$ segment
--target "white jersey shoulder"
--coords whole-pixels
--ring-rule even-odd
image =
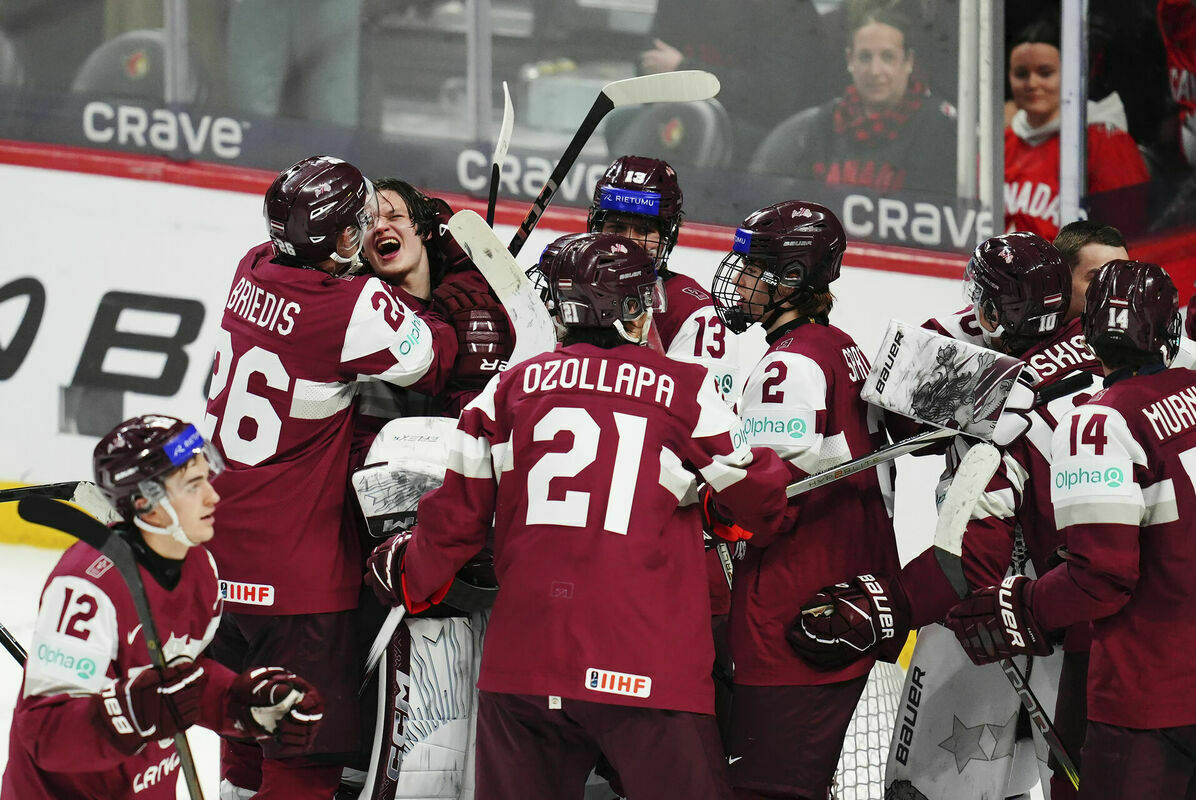
[[[772,351],[763,358],[747,379],[739,406],[740,435],[747,446],[763,446],[771,448],[780,456],[810,474],[822,468],[823,435],[818,426],[819,414],[825,414],[828,387],[823,370],[815,361],[804,355],[782,351]]]
[[[666,355],[679,361],[701,364],[706,367],[717,389],[726,402],[733,404],[739,393],[739,338],[725,327],[712,306],[695,309],[680,326],[668,348]]]
[[[433,360],[433,344],[431,330],[425,321],[399,298],[391,287],[374,276],[363,281],[354,305],[341,350],[341,362],[345,363],[389,349],[395,360],[395,364],[380,374],[363,377],[380,379],[401,386],[406,386],[418,380],[426,373]]]
[[[1141,525],[1144,521],[1146,506],[1142,489],[1135,480],[1135,466],[1147,465],[1147,453],[1135,439],[1126,421],[1118,410],[1095,403],[1089,403],[1069,411],[1060,421],[1052,436],[1051,459],[1051,500],[1059,528],[1080,524],[1116,524]]]
[[[109,680],[107,672],[118,651],[120,634],[115,606],[107,594],[95,584],[83,577],[72,575],[60,575],[51,580],[44,591],[29,649],[25,675],[24,696],[97,693]]]

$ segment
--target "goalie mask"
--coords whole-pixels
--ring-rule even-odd
[[[605,328],[613,326],[622,337],[636,344],[645,344],[652,313],[665,311],[665,294],[652,257],[633,240],[613,234],[572,234],[553,242],[542,254],[539,268],[545,276],[552,307],[561,323],[567,328]],[[639,339],[632,339],[624,324],[638,319],[646,313],[648,317]]]
[[[1017,232],[990,238],[976,248],[966,268],[964,283],[965,300],[971,304],[987,343],[998,337],[1036,340],[1051,335],[1061,327],[1070,301],[1072,281],[1070,269],[1053,245],[1034,233]],[[991,331],[983,324],[986,318],[997,325]]]
[[[1085,309],[1081,318],[1084,336],[1098,356],[1112,346],[1147,353],[1160,353],[1165,364],[1170,364],[1178,351],[1181,332],[1181,318],[1176,287],[1165,270],[1155,264],[1118,259],[1106,263],[1089,285],[1085,297]]]
[[[614,161],[596,185],[587,220],[587,231],[600,234],[608,223],[619,226],[621,230],[609,231],[633,238],[651,254],[655,248],[656,268],[663,273],[669,255],[676,244],[683,217],[683,196],[673,168],[663,160],[636,156],[622,156]],[[656,231],[659,236],[659,244],[654,246],[645,234],[632,229],[641,225]]]
[[[741,333],[757,321],[769,329],[780,315],[806,301],[815,293],[824,292],[839,276],[846,245],[846,235],[837,217],[826,207],[806,201],[785,201],[754,212],[746,218],[735,234],[732,251],[725,256],[715,273],[712,290],[719,318],[734,332]]]
[[[278,258],[298,265],[311,266],[330,258],[344,265],[357,263],[366,234],[377,219],[378,205],[373,186],[354,166],[332,156],[317,156],[304,159],[278,175],[266,193],[263,208],[268,233]],[[337,253],[338,238],[346,228],[353,231],[349,244],[353,252],[348,257]]]
[[[195,427],[172,417],[157,415],[143,415],[123,422],[98,442],[93,454],[93,468],[96,485],[125,520],[132,519],[140,529],[153,533],[164,534],[187,546],[195,544],[182,531],[178,518],[169,500],[165,484],[167,476],[186,465],[194,457],[201,454],[206,458],[212,478],[223,470],[223,460],[214,447],[204,439]],[[159,528],[143,520],[139,515],[158,506],[162,506],[172,521],[168,528]],[[136,501],[144,497],[148,504],[138,509]]]

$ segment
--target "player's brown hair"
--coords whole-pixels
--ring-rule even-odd
[[[1090,220],[1076,220],[1062,227],[1053,241],[1053,245],[1059,252],[1069,269],[1074,270],[1078,262],[1079,250],[1090,244],[1098,244],[1114,247],[1127,248],[1125,239],[1117,228]]]

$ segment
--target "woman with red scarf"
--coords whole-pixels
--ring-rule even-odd
[[[882,192],[906,190],[954,193],[955,177],[956,128],[954,108],[946,101],[933,97],[921,82],[912,80],[914,53],[907,43],[908,22],[898,13],[882,8],[865,15],[854,25],[846,52],[848,71],[853,79],[841,98],[803,111],[782,123],[763,141],[749,168],[754,172],[784,174],[841,188],[862,187]]]

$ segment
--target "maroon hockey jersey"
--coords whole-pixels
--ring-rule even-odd
[[[738,549],[731,612],[731,644],[737,685],[814,685],[847,680],[867,673],[874,659],[864,659],[836,672],[817,670],[798,657],[788,645],[785,634],[803,602],[823,587],[872,570],[891,575],[899,566],[893,529],[875,470],[867,470],[792,499],[797,524],[779,536],[757,535]],[[859,395],[869,368],[868,361],[850,336],[836,327],[812,322],[769,335],[770,349],[748,377],[739,409],[740,425],[736,439],[750,446],[772,448],[787,462],[791,481],[865,455],[883,444],[880,435],[869,432],[868,406]]]
[[[151,662],[130,592],[109,559],[87,545],[79,542],[68,549],[49,576],[43,590],[20,695],[14,711],[1,798],[11,800],[39,798],[175,800],[180,760],[171,738],[152,742],[132,757],[119,752],[102,729],[93,699],[107,684],[150,666]],[[235,674],[201,654],[217,629],[221,611],[215,564],[204,546],[189,548],[178,584],[170,591],[161,586],[143,566],[140,571],[167,661],[183,655],[201,662],[207,675],[200,724],[218,731],[232,731],[232,720],[225,720],[225,697]]]
[[[420,519],[405,555],[407,595],[416,602],[431,597],[485,542],[493,517],[495,565],[500,590],[487,631],[478,686],[486,691],[563,697],[605,703],[713,714],[713,649],[703,547],[694,489],[704,479],[736,518],[765,532],[784,523],[786,469],[773,454],[732,440],[737,420],[699,366],[677,362],[647,348],[623,345],[608,349],[579,343],[534,357],[499,375],[461,415],[443,486],[421,499]]]
[[[1042,400],[1028,415],[1030,426],[1025,434],[1003,450],[1001,463],[975,506],[962,538],[961,567],[970,590],[999,584],[1009,570],[1019,527],[1037,576],[1045,574],[1051,554],[1062,544],[1050,500],[1050,441],[1059,417],[1090,398],[1100,389],[1099,364],[1083,339],[1078,318],[1021,357],[1034,369],[1033,388]],[[899,580],[911,606],[911,627],[915,629],[940,620],[958,599],[930,547],[903,568]],[[1069,637],[1069,649],[1087,649],[1086,625]],[[957,455],[966,452],[967,445],[961,442]]]
[[[707,367],[720,393],[731,402],[737,397],[740,387],[737,379],[738,339],[720,320],[708,290],[703,288],[691,277],[674,273],[665,281],[667,308],[666,313],[653,315],[653,324],[658,330],[667,355],[677,360],[703,364]]]
[[[1196,511],[1196,373],[1185,369],[1173,369],[1121,379],[1063,417],[1052,438],[1051,500],[1068,549],[1066,562],[1029,586],[1028,600],[1038,621],[1051,630],[1094,619],[1088,686],[1088,719],[1107,724],[1142,729],[1196,724],[1196,700],[1187,656],[1196,646],[1196,539],[1190,530]]]
[[[335,611],[355,607],[361,582],[361,555],[346,501],[354,396],[359,382],[382,381],[432,394],[441,390],[456,355],[456,333],[436,317],[419,317],[403,301],[401,291],[370,275],[336,278],[324,272],[275,264],[270,243],[253,247],[238,265],[220,329],[205,421],[210,440],[218,446],[228,467],[212,482],[221,495],[220,534],[210,545],[221,571],[223,597],[238,614],[291,614]]]

